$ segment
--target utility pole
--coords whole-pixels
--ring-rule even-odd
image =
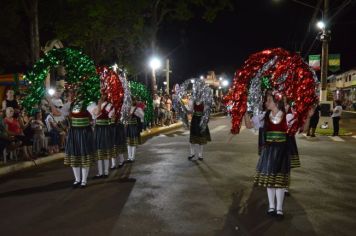
[[[321,82],[320,87],[321,85],[320,94],[320,101],[327,101],[327,86],[328,66],[329,48],[328,46],[330,38],[330,36],[329,31],[327,26],[331,23],[329,22],[328,21],[329,1],[330,0],[324,0],[324,3],[323,20],[325,24],[325,28],[322,31],[321,39],[322,43],[322,51],[321,72]]]
[[[156,75],[156,71],[153,67],[152,72],[152,78],[151,85],[152,95],[153,97],[156,93],[157,95],[157,88]]]
[[[170,92],[170,82],[169,77],[171,72],[172,74],[172,71],[170,69],[169,59],[166,59],[166,66],[164,70],[162,71],[166,72],[166,92],[169,96]]]

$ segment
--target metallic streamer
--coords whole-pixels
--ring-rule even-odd
[[[213,93],[211,88],[207,85],[206,85],[204,80],[200,79],[188,79],[181,84],[177,90],[177,94],[176,99],[178,99],[174,102],[175,106],[175,110],[177,111],[178,115],[184,124],[189,125],[188,122],[187,115],[194,107],[188,107],[181,102],[183,98],[188,95],[188,90],[191,86],[191,99],[193,103],[198,102],[204,102],[204,110],[200,125],[203,133],[206,128],[209,121],[210,114],[213,101]]]
[[[120,121],[125,124],[128,122],[130,115],[131,104],[132,102],[131,97],[131,93],[130,88],[127,81],[125,74],[123,74],[123,73],[119,75],[119,78],[121,82],[124,92],[124,97],[122,106],[121,110],[121,114]]]

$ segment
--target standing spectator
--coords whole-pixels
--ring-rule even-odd
[[[340,100],[336,100],[335,102],[336,104],[335,108],[333,110],[332,116],[331,116],[333,120],[333,129],[334,129],[332,137],[333,136],[338,136],[339,134],[339,122],[341,118],[342,111],[343,109],[341,105],[341,101]]]
[[[310,119],[309,128],[308,126],[307,136],[315,137],[315,131],[317,127],[319,120],[320,116],[321,108],[318,101],[314,108],[314,112]]]
[[[169,96],[170,95],[165,95],[165,98],[166,102],[165,100],[166,110],[166,123],[164,124],[169,125],[172,123],[172,101]]]
[[[52,111],[47,115],[47,116],[45,120],[46,125],[48,133],[49,133],[50,140],[49,145],[49,154],[51,154],[59,152],[60,135],[59,128],[56,122],[55,121]]]
[[[154,125],[158,125],[159,123],[160,107],[160,100],[161,100],[159,96],[156,94],[155,93],[153,101],[154,111]]]
[[[165,97],[162,96],[160,102],[160,108],[159,106],[160,114],[160,125],[163,126],[166,120],[166,101]]]
[[[7,109],[5,108],[12,107],[16,113],[17,111],[18,113],[19,105],[16,99],[15,100],[15,95],[14,90],[9,89],[6,93],[6,98],[2,103],[2,110],[4,111]]]
[[[45,125],[42,120],[42,114],[39,110],[35,115],[35,119],[32,121],[31,126],[32,130],[34,131],[33,142],[34,143],[33,147],[35,155],[47,155],[46,151],[47,147],[47,143],[46,138],[44,132]]]
[[[52,115],[56,124],[58,128],[57,129],[59,132],[60,138],[59,145],[60,149],[64,149],[67,125],[66,122],[66,115],[68,116],[70,108],[70,105],[66,104],[66,106],[64,106],[63,101],[61,97],[63,92],[59,89],[57,89],[54,95],[54,96],[50,101],[51,106],[52,110]]]

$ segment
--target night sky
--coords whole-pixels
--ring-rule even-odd
[[[306,38],[301,54],[304,58],[312,44],[310,55],[321,53],[321,42],[317,40],[313,43],[318,31],[314,24],[310,23],[314,10],[289,0],[251,0],[247,1],[236,1],[235,10],[221,12],[213,23],[208,23],[197,17],[188,22],[182,23],[166,22],[159,34],[159,44],[163,56],[169,55],[173,72],[172,77],[173,82],[179,82],[191,77],[196,77],[212,69],[218,74],[225,73],[227,77],[231,79],[234,73],[251,53],[257,52],[267,48],[282,47],[291,51],[299,51],[301,43]],[[329,53],[341,53],[341,66],[343,71],[356,66],[356,5],[354,0],[350,5],[334,18],[331,26],[332,38],[329,49]],[[345,0],[330,1],[331,16],[335,10]],[[303,0],[312,5],[316,5],[317,0]]]

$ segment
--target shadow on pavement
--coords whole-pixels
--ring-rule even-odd
[[[89,180],[87,189],[71,189],[71,181],[54,182],[46,185],[28,187],[0,193],[1,205],[0,217],[3,222],[1,232],[5,235],[110,235],[112,228],[107,226],[116,224],[123,209],[136,183],[136,179],[130,177],[132,165],[127,165],[123,168],[112,172],[108,179]],[[21,216],[12,210],[21,205]]]
[[[71,187],[71,182],[67,181],[63,181],[61,182],[57,182],[42,186],[38,186],[34,187],[19,189],[13,191],[5,192],[0,193],[0,198],[5,198],[9,197],[22,196],[32,194],[47,192],[60,190],[63,189],[67,189]]]
[[[288,208],[288,205],[293,206],[293,212],[297,212],[299,214],[296,216],[286,210],[284,221],[278,221],[274,218],[270,217],[266,215],[266,210],[268,207],[266,189],[253,187],[252,191],[246,201],[243,200],[244,190],[233,194],[233,202],[228,213],[227,212],[225,223],[223,229],[215,234],[218,236],[255,235],[316,235],[312,225],[309,221],[304,210],[292,196],[285,198],[285,208]]]

